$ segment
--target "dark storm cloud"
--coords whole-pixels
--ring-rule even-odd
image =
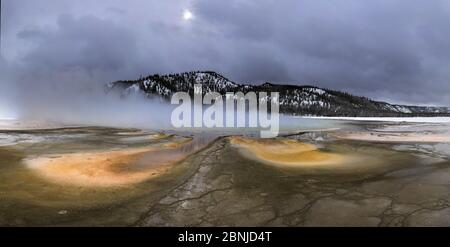
[[[197,13],[220,28],[227,38],[241,43],[243,38],[252,43],[264,43],[278,50],[277,56],[284,59],[289,75],[285,79],[290,80],[294,79],[294,83],[315,83],[321,86],[346,90],[381,99],[385,98],[398,101],[450,103],[446,96],[450,89],[448,68],[450,55],[448,47],[450,36],[445,31],[445,26],[450,23],[449,7],[445,1],[311,1],[278,1],[266,0],[249,3],[245,1],[224,1],[212,0],[196,4]],[[259,78],[255,71],[249,71],[245,78]],[[416,98],[409,97],[416,92]]]
[[[21,31],[17,34],[19,38],[25,40],[34,44],[35,48],[33,49],[23,57],[24,62],[38,70],[48,72],[53,70],[62,71],[78,67],[90,73],[96,70],[106,70],[111,71],[118,70],[127,66],[127,61],[137,56],[137,51],[134,36],[126,29],[117,27],[109,22],[91,16],[75,19],[71,16],[67,15],[60,15],[57,20],[57,26],[55,30],[32,29],[26,29]]]
[[[111,0],[100,1],[36,0],[5,0],[4,5],[4,52],[9,72],[20,89],[32,85],[44,88],[62,84],[67,85],[70,91],[83,91],[86,85],[101,84],[111,80],[132,78],[151,73],[166,73],[193,70],[214,70],[237,82],[258,83],[266,81],[299,84],[313,84],[324,87],[343,90],[377,99],[418,104],[439,104],[450,105],[450,66],[450,34],[446,31],[450,22],[450,4],[446,1],[392,0],[363,1],[355,0],[338,1],[296,0],[229,0],[152,1],[138,0],[127,1]],[[187,21],[182,19],[182,12],[187,9],[193,12],[195,18]]]

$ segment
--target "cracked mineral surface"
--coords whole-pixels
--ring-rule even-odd
[[[450,143],[440,142],[413,142],[410,138],[403,142],[399,141],[399,123],[393,126],[369,123],[351,125],[356,131],[379,132],[384,136],[394,133],[396,142],[371,138],[350,140],[336,138],[336,130],[316,132],[304,132],[277,138],[277,142],[286,143],[297,142],[315,146],[313,151],[347,157],[359,157],[351,163],[339,162],[329,166],[309,164],[292,166],[272,165],[277,161],[275,155],[271,154],[269,163],[246,155],[239,146],[233,145],[233,137],[210,137],[194,136],[191,146],[179,152],[187,152],[186,158],[165,169],[164,173],[137,184],[96,188],[52,183],[38,176],[24,165],[24,159],[42,156],[51,157],[63,153],[74,153],[93,149],[101,151],[115,149],[167,146],[174,142],[181,143],[190,138],[180,134],[166,135],[136,131],[101,128],[85,128],[26,132],[8,131],[1,134],[2,139],[15,138],[13,143],[9,140],[0,146],[0,225],[65,226],[325,226],[450,226]],[[137,168],[129,164],[131,170],[146,168],[141,161]],[[416,125],[414,135],[421,135],[420,130]],[[157,159],[157,156],[150,156],[146,159]],[[303,161],[305,157],[295,159]]]

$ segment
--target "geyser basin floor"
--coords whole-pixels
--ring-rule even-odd
[[[291,167],[312,166],[331,166],[344,163],[345,162],[351,162],[349,158],[339,154],[321,151],[313,144],[299,142],[291,139],[253,139],[241,137],[232,137],[230,140],[231,144],[240,149],[242,153],[248,157],[253,158],[259,161],[271,164]]]
[[[320,154],[332,154],[344,158],[356,156],[364,161],[351,163],[333,160],[328,165],[306,164],[304,157],[292,165],[274,165],[241,152],[243,148],[231,143],[231,138],[221,138],[205,146],[213,139],[195,136],[191,142],[177,148],[172,146],[174,142],[183,143],[188,139],[175,135],[158,138],[147,138],[155,133],[104,128],[78,128],[58,130],[3,132],[5,146],[0,146],[0,225],[25,226],[431,226],[450,226],[450,161],[450,145],[445,143],[384,143],[367,141],[337,140],[331,136],[337,131],[306,133],[278,139],[283,141],[277,145],[259,145],[273,140],[251,143],[250,147],[274,153],[283,151],[286,157],[301,151],[316,151]],[[124,186],[77,186],[51,181],[40,176],[26,165],[26,160],[34,157],[75,153],[104,153],[153,147],[157,148],[165,145],[190,155],[160,175]],[[152,166],[153,154],[139,158],[130,170],[113,169],[114,173],[142,171]],[[362,123],[349,123],[348,129],[379,129],[384,124]],[[273,155],[268,155],[269,159],[278,159]],[[163,151],[156,154],[166,156]]]
[[[152,134],[140,131],[122,132],[115,133],[119,136],[132,136],[130,137],[121,137],[116,140],[118,141],[130,144],[144,142],[151,139],[155,141],[169,139],[170,141],[158,143],[148,143],[153,145],[147,147],[123,148],[119,150],[101,151],[91,152],[81,151],[74,153],[69,153],[45,155],[40,155],[36,157],[28,158],[24,160],[25,165],[41,177],[46,179],[54,183],[77,186],[101,187],[124,186],[141,182],[145,180],[159,175],[191,153],[187,152],[181,152],[185,145],[191,141],[191,138],[174,139],[170,140],[172,136],[160,133]]]
[[[375,145],[349,142],[329,143],[330,151],[350,154],[357,153],[381,157],[377,165],[367,169],[367,164],[361,163],[359,169],[355,166],[343,173],[334,169],[317,169],[313,166],[287,169],[283,167],[269,166],[236,153],[236,148],[231,146],[228,139],[223,138],[194,159],[200,166],[194,175],[154,204],[144,216],[136,223],[140,226],[361,226],[409,226],[432,225],[450,225],[449,215],[450,211],[450,194],[448,189],[450,173],[450,163],[445,160],[435,160],[431,157],[417,157],[408,153],[393,151],[390,145],[379,144]],[[430,159],[436,162],[430,165],[422,163]],[[416,147],[413,152],[420,153],[422,148]]]
[[[176,152],[176,147],[169,148],[167,147],[152,147],[150,148],[139,148],[127,150],[87,153],[65,154],[55,155],[30,159],[25,161],[26,165],[40,176],[50,181],[55,183],[79,186],[101,187],[124,186],[131,184],[139,183],[145,180],[159,175],[184,158],[189,154]],[[149,157],[153,156],[153,164],[140,167],[138,167],[139,160],[145,156]],[[162,151],[166,155],[159,155]]]

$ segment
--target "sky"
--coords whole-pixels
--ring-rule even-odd
[[[79,95],[90,94],[109,81],[137,78],[142,75],[172,73],[196,70],[213,70],[236,82],[258,84],[267,81],[286,84],[311,85],[344,91],[394,103],[450,106],[450,31],[450,1],[441,0],[337,0],[333,1],[317,0],[167,0],[100,0],[2,0],[2,47],[0,63],[0,109],[24,109],[31,106],[44,108],[57,105],[60,101],[85,102]],[[60,108],[72,106],[63,104]]]

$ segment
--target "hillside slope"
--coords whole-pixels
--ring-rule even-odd
[[[135,80],[111,82],[107,84],[107,90],[119,90],[123,96],[135,93],[141,93],[150,98],[160,98],[164,100],[170,100],[171,95],[176,92],[189,92],[192,96],[194,84],[203,84],[203,93],[212,91],[224,94],[227,92],[279,92],[280,94],[280,112],[293,115],[337,116],[358,117],[396,117],[427,116],[450,116],[450,112],[448,107],[413,106],[390,104],[385,102],[375,101],[365,97],[355,96],[348,93],[311,86],[281,85],[267,83],[260,85],[249,85],[236,83],[215,72],[207,71],[201,72],[200,71],[166,75],[153,75]]]

